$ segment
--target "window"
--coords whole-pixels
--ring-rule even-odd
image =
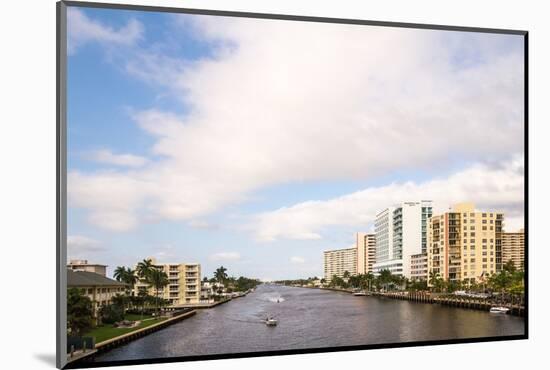
[[[487,243],[487,239],[482,239],[482,243],[486,243],[485,244]]]
[[[471,232],[470,235],[471,237],[475,237],[475,232]]]
[[[475,230],[475,226],[471,226],[470,229],[471,230]]]
[[[482,230],[485,231],[487,230],[487,226],[482,226]]]

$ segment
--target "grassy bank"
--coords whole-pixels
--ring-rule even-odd
[[[152,318],[145,315],[143,320],[138,326],[131,328],[116,328],[111,325],[107,325],[99,326],[84,334],[85,337],[95,337],[96,344],[115,337],[135,331],[155,324],[166,320],[166,318]],[[141,315],[126,315],[126,320],[132,320],[132,321],[141,319]]]

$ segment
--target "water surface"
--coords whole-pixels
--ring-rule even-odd
[[[497,315],[482,311],[374,297],[356,297],[346,293],[322,290],[268,285],[261,285],[252,293],[245,297],[237,299],[208,310],[199,310],[195,316],[95,357],[95,362],[181,356],[329,347],[432,340],[467,338],[524,334],[524,318],[507,315]],[[262,321],[270,315],[279,320],[278,327],[267,327]]]

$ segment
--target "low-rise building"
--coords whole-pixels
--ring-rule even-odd
[[[69,265],[68,263],[67,268],[73,271],[84,271],[96,273],[106,277],[106,271],[107,265],[97,264],[92,264],[85,260],[70,260]]]
[[[79,290],[92,301],[92,306],[94,314],[94,317],[97,317],[97,312],[101,307],[112,303],[112,298],[117,295],[124,295],[127,284],[108,278],[97,273],[86,271],[74,271],[68,268],[67,273],[67,285],[68,289],[75,288]]]
[[[226,293],[225,286],[221,283],[217,282],[201,281],[201,294],[200,299],[201,303],[210,303],[214,301],[214,296],[218,295],[219,296],[224,296]]]

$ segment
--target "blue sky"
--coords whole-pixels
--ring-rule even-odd
[[[351,246],[356,231],[370,231],[374,212],[400,201],[434,199],[442,210],[457,201],[475,201],[479,207],[496,207],[508,213],[510,229],[522,226],[523,178],[523,79],[522,38],[514,36],[350,26],[83,8],[69,8],[68,102],[69,256],[110,265],[110,271],[120,264],[129,266],[150,255],[162,261],[200,262],[207,276],[223,263],[231,274],[270,279],[305,277],[322,274],[322,250]],[[503,186],[502,178],[514,186]]]

